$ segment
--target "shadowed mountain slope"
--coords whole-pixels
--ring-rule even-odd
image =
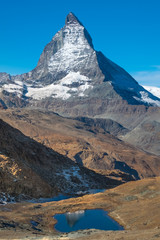
[[[60,153],[70,158],[76,162],[81,166],[86,166],[87,168],[96,169],[96,171],[117,169],[132,175],[135,179],[140,178],[159,175],[160,159],[159,157],[145,152],[122,141],[110,134],[105,129],[105,128],[98,125],[88,124],[72,119],[68,119],[60,116],[52,112],[36,110],[6,110],[0,112],[2,118],[13,126],[21,130],[24,134],[29,136]]]
[[[16,129],[10,126],[0,119],[0,190],[2,195],[6,193],[6,197],[13,196],[17,197],[20,199],[32,197],[37,197],[35,198],[54,196],[60,192],[68,194],[75,194],[79,191],[85,191],[94,188],[102,189],[110,187],[121,183],[121,181],[110,179],[78,165],[68,158],[62,155],[26,136]]]

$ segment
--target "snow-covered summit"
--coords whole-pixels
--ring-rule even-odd
[[[98,68],[98,64],[96,56],[96,52],[94,50],[91,37],[85,28],[75,16],[73,13],[69,13],[66,18],[66,23],[64,27],[59,31],[55,35],[52,39],[50,43],[47,44],[42,53],[38,62],[38,66],[25,76],[25,80],[38,88],[41,85],[45,86],[50,84],[61,79],[71,72],[81,72],[81,74],[87,76],[89,79],[91,75],[96,74],[95,72]]]
[[[56,36],[53,39],[53,46],[55,46],[54,42],[56,41],[58,42],[60,38],[61,40],[61,35],[63,35],[63,40],[61,43],[60,48],[55,51],[55,53],[50,55],[49,51],[46,54],[45,58],[47,59],[46,64],[48,68],[48,71],[53,74],[53,75],[58,73],[74,71],[77,72],[78,70],[86,68],[87,63],[87,59],[94,59],[91,61],[94,61],[96,57],[94,52],[90,45],[89,44],[84,34],[84,27],[81,25],[75,23],[73,24],[69,24],[64,27],[62,31],[58,32]]]

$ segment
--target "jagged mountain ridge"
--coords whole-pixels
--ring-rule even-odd
[[[118,105],[121,106],[122,104],[127,105],[160,105],[160,99],[150,93],[141,86],[123,69],[108,59],[100,52],[95,51],[93,46],[91,37],[85,28],[73,13],[69,13],[66,18],[65,25],[52,39],[50,43],[46,45],[39,59],[37,67],[28,73],[16,76],[11,76],[2,72],[0,75],[0,81],[1,91],[0,96],[4,106],[9,107],[26,106],[36,106],[51,109],[61,114],[76,116],[84,115],[93,116],[106,113],[108,109]]]

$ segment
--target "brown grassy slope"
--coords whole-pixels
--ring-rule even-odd
[[[0,191],[13,196],[17,196],[20,194],[25,194],[26,196],[35,197],[53,196],[59,192],[65,192],[74,193],[75,191],[79,191],[86,190],[86,188],[107,188],[110,186],[120,184],[121,182],[104,177],[94,172],[83,167],[78,167],[73,161],[66,157],[60,154],[28,137],[23,134],[18,130],[12,127],[0,119],[0,184]],[[74,170],[77,172],[78,177],[74,176]]]
[[[83,165],[89,168],[103,170],[119,169],[127,172],[136,178],[138,177],[142,178],[147,177],[158,176],[160,167],[160,157],[145,152],[124,142],[109,134],[102,129],[97,127],[92,127],[88,126],[84,123],[77,121],[61,117],[51,112],[35,110],[28,110],[9,110],[1,111],[0,114],[1,118],[21,130],[24,134],[29,136],[62,154]]]

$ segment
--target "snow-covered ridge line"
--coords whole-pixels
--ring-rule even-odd
[[[140,93],[141,97],[138,97],[134,96],[135,99],[141,102],[148,103],[149,104],[153,104],[151,105],[156,106],[160,107],[160,101],[156,100],[154,100],[151,98],[150,97],[148,93],[149,92],[143,91],[138,92]]]
[[[149,86],[143,86],[144,88],[145,89],[150,92],[157,97],[160,98],[160,88],[159,87]]]

